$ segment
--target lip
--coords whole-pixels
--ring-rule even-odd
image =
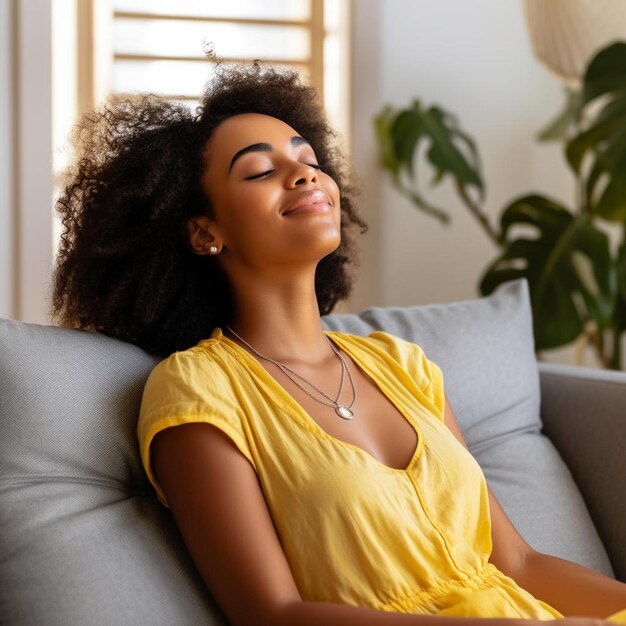
[[[302,192],[289,206],[281,212],[282,215],[287,215],[295,211],[320,212],[326,211],[330,209],[330,199],[324,191],[319,189]]]

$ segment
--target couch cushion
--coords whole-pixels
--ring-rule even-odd
[[[220,615],[184,547],[170,512],[157,502],[140,463],[135,428],[145,379],[158,360],[132,345],[96,333],[0,320],[0,603],[3,623],[18,625],[122,625],[223,624]]]
[[[364,335],[374,330],[381,329],[419,344],[429,358],[439,364],[444,376],[444,388],[470,450],[482,467],[489,485],[515,526],[530,544],[537,550],[575,561],[610,576],[613,572],[609,560],[571,473],[550,441],[541,431],[539,376],[535,353],[529,290],[526,278],[504,283],[488,297],[451,303],[409,307],[371,307],[358,315],[340,314],[324,317],[324,327]]]
[[[167,625],[218,624],[225,623],[189,557],[169,511],[159,504],[141,466],[135,430],[144,382],[158,360],[134,346],[96,333],[30,324],[0,319],[0,604],[7,624],[136,624]],[[473,453],[481,464],[493,490],[521,532],[533,546],[611,574],[607,558],[572,479],[549,441],[540,434],[538,376],[534,358],[527,284],[519,281],[507,284],[486,299],[421,307],[371,308],[359,315],[328,315],[322,320],[326,328],[362,334],[378,328],[417,342],[442,369],[449,398]]]

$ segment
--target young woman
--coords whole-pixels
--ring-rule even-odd
[[[152,371],[145,387],[137,431],[144,467],[161,503],[170,509],[203,579],[232,625],[320,625],[324,624],[477,626],[493,624],[527,625],[561,617],[571,625],[626,623],[626,585],[568,561],[536,552],[520,537],[496,499],[466,445],[444,391],[442,372],[417,345],[380,330],[364,337],[324,330],[320,319],[351,292],[352,230],[368,228],[355,211],[350,175],[314,93],[294,75],[256,66],[219,69],[195,115],[153,97],[112,103],[85,119],[75,138],[82,150],[58,205],[64,226],[55,277],[52,313],[66,326],[88,328],[129,341],[165,358]]]

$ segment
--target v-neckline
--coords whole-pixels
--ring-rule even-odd
[[[396,468],[385,464],[364,448],[338,438],[324,430],[319,424],[304,408],[248,351],[225,335],[220,327],[216,327],[211,334],[211,338],[217,338],[230,348],[231,352],[246,363],[274,402],[288,412],[295,413],[317,434],[339,445],[347,447],[364,455],[379,466],[387,471],[400,474],[406,474],[410,472],[420,456],[424,445],[422,430],[410,414],[392,396],[384,382],[377,380],[371,369],[356,358],[348,341],[343,338],[341,331],[333,331],[323,330],[324,334],[336,343],[351,357],[353,361],[406,420],[414,431],[417,437],[417,444],[409,461],[405,468]]]

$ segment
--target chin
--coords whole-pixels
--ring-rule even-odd
[[[341,239],[340,230],[333,228],[332,231],[330,229],[325,232],[326,236],[322,245],[329,248],[333,250],[337,249],[341,243]]]
[[[292,257],[292,262],[297,263],[303,263],[308,264],[310,261],[317,265],[322,260],[335,252],[339,248],[339,243],[328,245],[329,242],[325,242],[327,245],[323,245],[318,241],[318,245],[310,244],[306,247],[301,247],[298,253]]]
[[[339,239],[334,243],[336,244],[328,246],[327,252],[324,254],[322,258],[327,256],[331,254],[337,250],[340,246],[341,242],[341,239]]]

